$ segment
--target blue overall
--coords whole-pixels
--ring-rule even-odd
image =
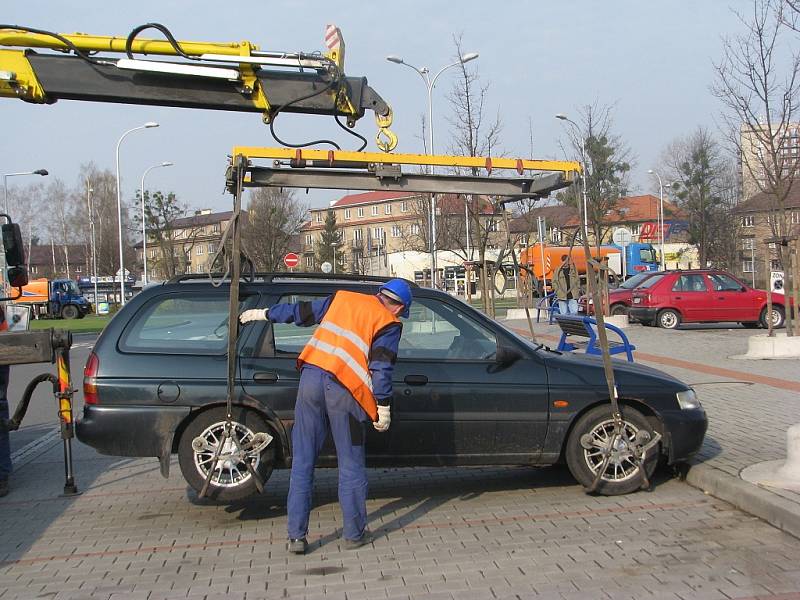
[[[343,535],[345,539],[356,540],[363,535],[367,524],[366,503],[368,485],[365,467],[365,424],[369,419],[365,412],[348,391],[329,373],[312,365],[304,365],[301,375],[292,434],[293,453],[290,484],[287,504],[288,516],[288,534],[290,539],[298,539],[306,536],[309,524],[309,516],[311,508],[315,462],[326,438],[329,425],[336,450],[339,474],[338,483],[339,500],[343,515]]]
[[[12,467],[9,435],[8,431],[4,429],[0,431],[0,480],[8,479],[12,471]],[[9,381],[10,366],[1,365],[0,368],[0,419],[8,420],[9,416],[9,407],[7,397],[7,388]]]
[[[314,469],[315,463],[330,428],[336,449],[339,474],[339,500],[343,515],[343,538],[356,541],[363,535],[367,524],[366,501],[368,486],[365,465],[365,425],[371,420],[349,392],[329,372],[307,363],[302,368],[295,411],[295,420],[292,432],[292,465],[287,506],[289,539],[306,538],[312,501]],[[373,385],[373,393],[379,405],[388,405],[392,395],[392,375],[402,329],[398,323],[379,332],[372,341],[370,348],[369,369]],[[320,323],[327,312],[333,297],[318,300],[276,304],[269,309],[268,318],[273,322],[310,326]]]

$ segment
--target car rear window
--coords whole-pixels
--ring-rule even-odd
[[[638,286],[639,289],[644,288],[644,289],[651,288],[663,279],[664,275],[654,275],[646,280]]]
[[[177,294],[156,297],[138,311],[125,331],[120,342],[120,350],[127,352],[148,352],[178,354],[225,354],[228,335],[228,295],[219,294],[204,296]]]

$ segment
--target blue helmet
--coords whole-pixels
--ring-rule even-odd
[[[401,314],[402,318],[408,318],[409,310],[412,303],[412,293],[408,282],[402,279],[393,279],[383,284],[379,289],[379,293],[383,294],[392,299],[403,304],[405,308]]]

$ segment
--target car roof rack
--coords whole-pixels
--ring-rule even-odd
[[[311,280],[329,282],[343,281],[348,282],[379,283],[384,283],[392,279],[404,279],[380,276],[352,274],[329,274],[304,272],[298,273],[276,272],[258,272],[254,274],[255,279],[268,283],[278,280]],[[179,275],[169,279],[166,283],[171,284],[192,281],[208,280],[210,277],[216,280],[229,279],[229,274],[219,273],[203,274],[189,274]],[[414,281],[404,280],[412,287],[420,287]],[[244,275],[240,280],[247,281]]]

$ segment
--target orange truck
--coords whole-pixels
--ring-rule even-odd
[[[562,263],[562,257],[566,255],[570,256],[579,275],[585,275],[587,271],[587,264],[583,246],[551,246],[545,245],[543,253],[541,244],[535,244],[524,249],[520,256],[520,264],[530,268],[536,279],[542,279],[543,274],[549,283],[554,273]],[[600,257],[609,257],[609,265],[615,272],[619,272],[615,265],[621,263],[621,250],[613,246],[601,246],[600,248],[590,247],[592,257],[596,259]],[[544,254],[544,263],[541,259]]]
[[[81,293],[75,281],[68,279],[59,279],[49,280],[45,278],[32,280],[25,286],[21,288],[22,292],[21,296],[13,301],[14,304],[30,306],[36,318],[58,318],[69,319],[82,318],[92,310],[91,305]]]

